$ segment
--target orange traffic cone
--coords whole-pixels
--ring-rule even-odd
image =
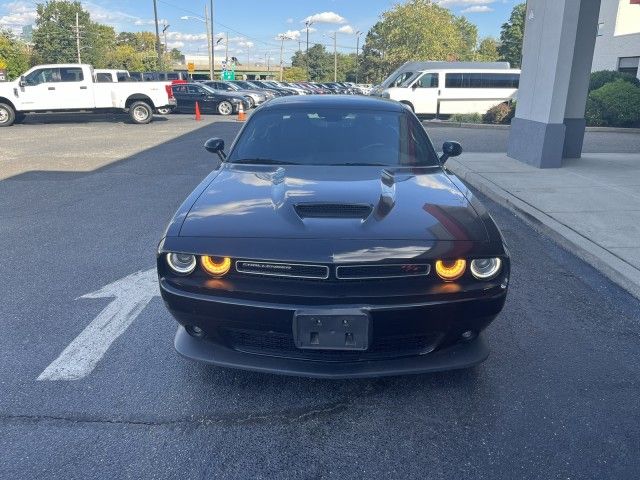
[[[199,106],[199,104],[196,100],[195,107],[195,119],[196,121],[200,121],[201,119],[201,114]]]
[[[239,106],[237,121],[244,122],[246,119],[246,115],[244,111],[243,105],[242,101]]]

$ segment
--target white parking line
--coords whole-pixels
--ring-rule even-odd
[[[155,268],[149,270],[137,272],[114,282],[94,292],[82,296],[79,298],[110,298],[115,297],[91,322],[37,378],[37,380],[78,380],[90,374],[115,340],[124,332],[151,300],[155,296],[159,296],[158,282]]]

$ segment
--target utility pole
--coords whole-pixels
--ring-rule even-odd
[[[356,44],[356,66],[355,81],[356,85],[358,83],[359,63],[359,40],[362,33],[361,31],[356,31],[356,35],[357,39]]]
[[[76,22],[75,29],[76,37],[77,55],[77,59],[79,65],[81,63],[80,42],[80,33],[79,18],[79,14],[80,13],[76,12]]]
[[[158,63],[158,67],[162,69],[162,58],[160,40],[159,29],[157,9],[157,0],[153,0],[154,14],[155,21],[156,41],[156,50]]]
[[[265,55],[265,61],[267,68],[268,73],[270,70],[270,52],[266,52]]]
[[[207,6],[205,3],[205,15],[204,15],[206,26],[207,39],[209,60],[209,71],[211,80],[215,80],[214,76],[213,59],[213,47],[211,35],[212,35],[212,29],[210,29],[210,18],[208,14]]]
[[[215,44],[214,27],[214,1],[210,0],[210,17],[211,39],[211,60],[212,68],[211,66],[212,74],[211,80],[215,80],[214,75],[215,77],[215,48],[216,42]]]

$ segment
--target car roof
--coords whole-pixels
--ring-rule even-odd
[[[298,96],[291,96],[276,98],[263,105],[260,110],[266,110],[286,108],[311,108],[315,107],[328,108],[351,108],[392,111],[397,112],[404,112],[404,107],[399,103],[391,100],[374,97],[364,96],[303,95]]]

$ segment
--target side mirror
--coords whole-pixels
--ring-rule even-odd
[[[222,162],[226,159],[226,155],[224,151],[224,141],[219,138],[211,138],[205,142],[204,147],[206,151],[217,154],[220,158]]]
[[[21,76],[19,82],[19,86],[23,88],[24,87],[26,86],[25,76]]]
[[[418,82],[416,82],[410,87],[414,90],[418,88]]]
[[[458,142],[450,141],[445,141],[442,148],[443,152],[441,156],[440,155],[440,160],[441,164],[444,164],[448,158],[460,156],[463,150],[462,147]]]

